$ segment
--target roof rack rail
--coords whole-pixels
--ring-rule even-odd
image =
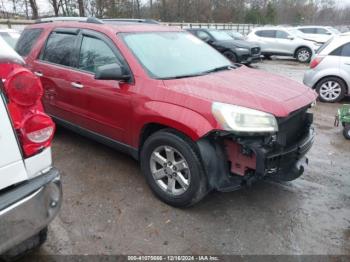
[[[99,24],[104,24],[103,21],[97,18],[93,17],[51,17],[47,18],[42,18],[35,21],[35,23],[43,23],[58,22],[67,21],[73,22],[71,21],[80,22],[90,23]]]
[[[113,18],[111,19],[100,19],[104,22],[109,23],[137,23],[154,24],[161,24],[157,21],[152,19],[140,19],[122,18]]]

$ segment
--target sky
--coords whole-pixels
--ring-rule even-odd
[[[37,0],[37,3],[39,7],[39,12],[42,13],[44,12],[45,13],[52,10],[50,9],[52,9],[49,4],[49,0]],[[350,0],[334,0],[337,6],[342,7],[346,6],[350,6]],[[12,10],[12,1],[10,0],[2,0],[2,1],[6,7],[6,8],[8,11]],[[146,0],[143,0],[143,2],[146,2]]]

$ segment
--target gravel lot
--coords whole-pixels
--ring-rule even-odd
[[[197,206],[183,210],[170,207],[157,200],[151,193],[134,160],[107,147],[84,138],[69,131],[59,128],[53,146],[54,165],[61,170],[64,189],[64,201],[61,212],[51,225],[48,241],[36,254],[171,254],[346,254],[350,255],[350,141],[344,140],[340,128],[333,128],[334,116],[339,104],[334,105],[318,103],[315,112],[316,142],[310,154],[310,167],[302,178],[294,182],[282,184],[266,183],[255,184],[252,188],[229,193],[212,193]],[[263,61],[254,67],[260,70],[265,70],[301,81],[306,66],[291,60]]]

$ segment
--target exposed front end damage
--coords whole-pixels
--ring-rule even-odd
[[[239,135],[224,131],[216,131],[209,134],[197,142],[208,176],[211,188],[224,192],[237,190],[243,186],[249,186],[253,183],[259,180],[265,179],[281,181],[289,181],[297,179],[304,173],[305,167],[308,163],[306,155],[313,145],[315,134],[312,124],[313,120],[313,115],[307,112],[307,108],[304,108],[292,113],[288,117],[278,119],[279,130],[276,134],[262,135],[257,134]]]

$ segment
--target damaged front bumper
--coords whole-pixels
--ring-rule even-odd
[[[275,138],[271,137],[267,139],[257,138],[239,138],[216,134],[205,138],[197,142],[208,175],[209,183],[212,188],[223,192],[234,191],[246,185],[250,186],[253,182],[264,179],[283,181],[291,181],[297,179],[303,174],[308,162],[306,155],[314,143],[315,131],[311,126],[306,133],[295,143],[289,146],[281,146]]]

